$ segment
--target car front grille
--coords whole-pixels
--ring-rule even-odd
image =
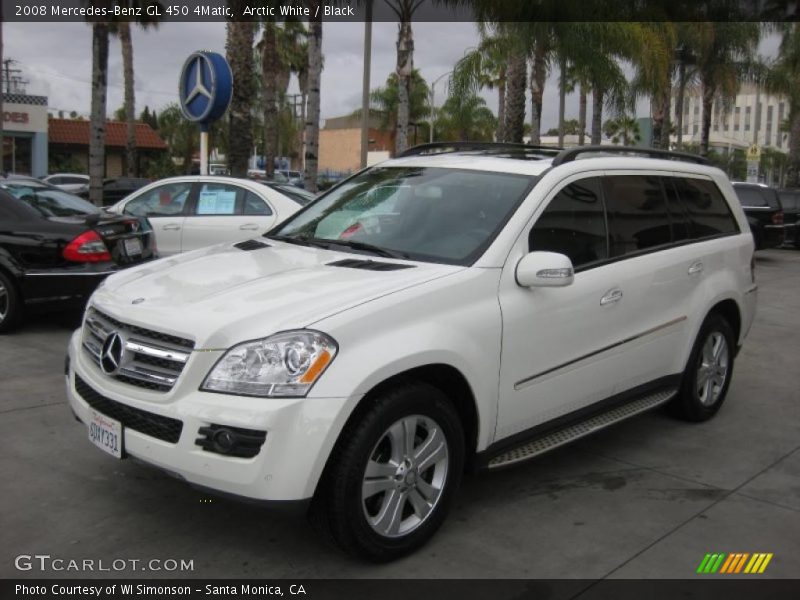
[[[124,323],[90,306],[85,319],[82,336],[83,350],[105,374],[124,383],[164,393],[172,389],[186,364],[194,347],[194,342],[188,339]],[[114,333],[120,335],[122,351],[110,362],[106,360],[104,369],[103,347]]]
[[[179,420],[159,415],[123,404],[106,397],[96,391],[76,374],[75,379],[75,388],[77,392],[92,408],[106,416],[121,422],[123,426],[160,440],[174,444],[178,442],[184,424]]]

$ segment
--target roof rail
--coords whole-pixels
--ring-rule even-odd
[[[706,158],[698,155],[682,152],[664,150],[660,149],[620,146],[610,146],[594,145],[592,146],[585,146],[567,149],[559,153],[552,162],[553,167],[569,162],[573,161],[580,155],[586,153],[642,155],[651,158],[660,158],[668,160],[674,160],[692,162],[703,165],[711,164]]]
[[[562,148],[513,143],[487,142],[455,141],[453,142],[437,142],[418,145],[407,149],[398,155],[397,158],[431,154],[442,154],[447,153],[477,151],[492,155],[515,155],[520,158],[549,158],[557,156],[562,150]]]

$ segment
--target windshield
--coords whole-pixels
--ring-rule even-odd
[[[301,242],[326,242],[337,249],[346,248],[417,260],[470,265],[485,249],[525,196],[535,179],[524,175],[439,168],[411,167],[375,167],[348,180],[268,234]]]
[[[20,182],[21,183],[7,183],[3,186],[9,193],[38,211],[43,217],[64,217],[81,216],[89,214],[96,214],[101,212],[99,208],[77,196],[55,189],[43,186],[35,186]]]

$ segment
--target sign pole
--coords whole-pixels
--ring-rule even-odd
[[[200,175],[208,175],[208,127],[202,124],[200,134]]]

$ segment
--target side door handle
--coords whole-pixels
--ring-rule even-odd
[[[244,224],[239,227],[240,230],[258,230],[258,227],[259,228],[257,224],[249,223],[248,224]]]
[[[602,306],[615,303],[621,300],[623,296],[623,292],[619,288],[615,288],[610,290],[602,297],[600,301],[600,305]]]
[[[169,231],[176,231],[181,229],[180,225],[176,224],[167,224],[162,227],[162,230]]]
[[[688,272],[689,275],[699,274],[703,272],[704,268],[704,266],[702,262],[699,261],[694,263],[689,267]]]

